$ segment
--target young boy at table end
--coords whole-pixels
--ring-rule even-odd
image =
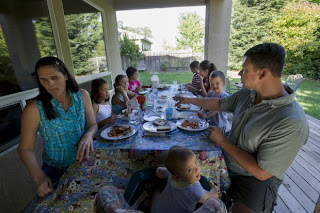
[[[229,95],[224,91],[224,87],[226,83],[226,81],[224,73],[220,71],[213,71],[210,75],[209,77],[210,81],[210,89],[208,92],[206,97],[226,98]],[[224,133],[226,133],[227,121],[227,112],[208,110],[206,110],[202,109],[198,114],[200,118],[207,118],[210,125],[215,126],[216,126]]]
[[[194,74],[192,79],[191,83],[187,84],[186,86],[187,90],[195,94],[198,94],[201,89],[199,77],[199,61],[192,61],[189,66],[192,73]]]
[[[156,175],[160,178],[167,178],[168,180],[165,189],[160,193],[154,195],[151,204],[151,213],[176,212],[174,213],[185,212],[194,212],[197,203],[205,203],[211,197],[210,203],[217,210],[213,212],[225,212],[225,207],[222,201],[218,199],[218,192],[212,182],[209,183],[211,190],[207,191],[203,188],[199,181],[201,176],[200,173],[201,169],[194,153],[188,148],[181,146],[173,146],[169,150],[165,159],[165,167],[158,167],[156,170]]]

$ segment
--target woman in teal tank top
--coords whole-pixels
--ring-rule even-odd
[[[53,57],[44,57],[37,62],[35,68],[35,73],[37,77],[40,94],[32,101],[28,102],[22,114],[21,129],[21,140],[19,144],[18,151],[21,159],[29,171],[37,185],[38,195],[42,197],[51,192],[54,186],[67,168],[76,160],[82,161],[85,156],[88,156],[90,151],[93,151],[92,139],[97,130],[97,125],[95,119],[89,94],[86,91],[79,88],[74,78],[70,73],[63,62],[57,58]],[[42,170],[35,157],[35,143],[38,130],[44,142],[43,161]]]

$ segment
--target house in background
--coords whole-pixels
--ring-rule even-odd
[[[216,65],[223,71],[227,71],[229,41],[232,1],[228,0],[177,0],[173,1],[151,0],[0,0],[0,41],[1,52],[7,51],[6,62],[1,64],[0,71],[0,125],[1,129],[0,142],[0,212],[21,212],[37,194],[36,186],[29,173],[20,160],[17,151],[17,147],[20,140],[20,121],[22,110],[25,106],[27,101],[37,96],[39,92],[34,77],[34,65],[39,58],[45,56],[43,50],[49,51],[53,55],[61,59],[75,77],[81,88],[90,90],[91,80],[98,78],[105,78],[111,86],[115,77],[120,74],[122,69],[119,44],[116,11],[139,9],[194,6],[206,6],[205,45],[205,59],[216,61]],[[82,45],[82,43],[73,43],[69,41],[67,21],[76,21],[77,15],[100,15],[102,21],[99,26],[103,33],[103,46],[107,65],[103,72],[88,74],[79,71],[82,67],[77,66],[77,52],[73,49]],[[43,147],[41,138],[38,134],[36,145],[36,154],[38,162],[42,166],[41,155]],[[82,32],[71,35],[81,40]],[[39,37],[40,30],[47,35],[46,39]],[[150,48],[145,40],[146,45],[141,45],[142,50]],[[12,86],[6,86],[2,89],[3,81]]]
[[[118,29],[119,35],[122,39],[124,35],[126,35],[128,39],[133,40],[139,47],[141,51],[150,51],[151,49],[152,41],[149,40],[149,39],[142,35],[126,30],[122,29]]]

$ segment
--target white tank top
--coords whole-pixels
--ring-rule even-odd
[[[111,108],[110,104],[104,105],[102,105],[98,104],[99,108],[96,116],[96,121],[97,123],[111,116]]]

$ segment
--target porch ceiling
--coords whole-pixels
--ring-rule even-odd
[[[161,8],[170,7],[174,7],[195,6],[202,6],[206,4],[206,0],[156,0],[114,0],[114,6],[116,11],[124,10],[141,9]]]

